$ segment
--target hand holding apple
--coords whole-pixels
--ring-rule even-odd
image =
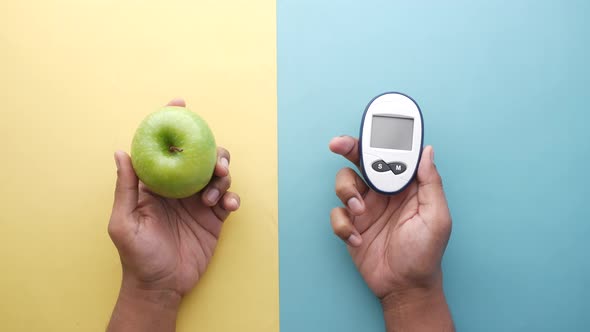
[[[231,183],[229,168],[230,154],[226,149],[213,147],[213,160],[210,172],[208,161],[209,146],[192,146],[190,138],[185,145],[177,146],[187,153],[186,160],[180,160],[185,157],[172,155],[172,161],[166,159],[165,150],[154,151],[154,162],[161,162],[169,173],[166,175],[175,185],[168,185],[165,180],[156,180],[152,185],[154,190],[180,197],[191,191],[198,190],[201,181],[207,180],[205,188],[185,198],[166,198],[156,194],[139,181],[128,154],[120,151],[114,154],[117,168],[117,181],[113,209],[108,228],[109,234],[119,253],[123,270],[123,277],[120,295],[109,326],[109,331],[161,331],[172,330],[180,300],[186,293],[194,287],[205,271],[214,251],[224,221],[231,212],[239,209],[240,199],[238,195],[228,191]],[[202,174],[192,173],[191,167],[198,167],[198,156],[187,156],[200,149],[204,152],[203,162],[206,167]],[[181,168],[180,175],[188,177],[186,184],[174,174],[172,164]],[[168,105],[177,108],[184,107],[184,100],[174,100]],[[148,163],[143,165],[146,176],[157,176],[155,172],[146,171]],[[199,181],[192,181],[191,175],[197,177]]]

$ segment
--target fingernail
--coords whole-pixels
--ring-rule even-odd
[[[345,145],[347,152],[348,150],[347,154],[348,153],[354,148],[355,144],[354,140],[350,139],[348,139],[346,141],[346,145]]]
[[[219,195],[219,190],[215,188],[213,188],[209,190],[206,195],[207,200],[212,203],[216,201]]]
[[[228,162],[227,158],[223,157],[224,158],[221,158],[220,162],[222,166],[226,169],[228,169],[229,165],[229,160]]]
[[[120,162],[118,156],[118,152],[115,152],[114,157],[116,164],[117,170],[121,169],[120,168]]]
[[[168,105],[184,107],[181,105],[185,105],[185,103],[184,99],[180,97],[175,97],[177,98],[173,98],[168,104]]]
[[[360,245],[362,242],[362,238],[358,235],[353,233],[353,234],[350,235],[347,241],[350,245],[355,246],[355,247]]]
[[[434,162],[434,150],[432,146],[431,145],[431,150],[430,155],[431,161]]]
[[[362,204],[358,198],[354,197],[353,197],[348,200],[347,204],[351,211],[355,213],[361,213],[363,212],[363,208]]]
[[[239,208],[239,203],[237,199],[233,198],[230,201],[230,202],[234,207],[235,205],[235,209]]]

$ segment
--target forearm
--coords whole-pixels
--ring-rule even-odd
[[[442,281],[430,289],[414,289],[389,295],[382,300],[382,304],[387,332],[404,332],[408,331],[417,332],[428,332],[432,331],[441,332],[453,332],[455,330],[450,312],[443,290]]]
[[[177,314],[181,299],[179,295],[172,291],[153,290],[145,289],[124,281],[122,284],[120,292],[107,329],[108,332],[133,332],[137,331],[148,332],[152,331],[156,332],[171,332],[175,330]]]

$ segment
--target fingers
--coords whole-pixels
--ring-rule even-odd
[[[229,171],[230,152],[222,147],[218,147],[217,150],[218,157],[215,167],[213,180],[208,184],[202,195],[203,202],[208,206],[213,206],[217,204],[219,200],[231,186],[231,177]]]
[[[353,247],[359,247],[362,243],[362,238],[358,231],[354,226],[346,210],[341,207],[337,207],[332,210],[330,218],[332,227],[335,234],[345,242],[349,245]]]
[[[173,106],[186,107],[186,105],[185,101],[181,98],[175,98],[171,100],[166,106]]]
[[[213,211],[218,218],[223,221],[228,217],[230,213],[238,210],[240,206],[240,197],[236,193],[230,192],[226,192],[221,199],[218,204],[213,207]]]
[[[337,173],[336,177],[335,190],[336,194],[345,206],[347,206],[350,212],[354,215],[360,215],[365,212],[365,205],[363,197],[368,188],[355,171],[350,168],[343,168]]]
[[[214,177],[212,181],[208,184],[205,190],[203,191],[202,196],[203,203],[204,203],[208,206],[213,206],[217,204],[219,200],[227,191],[231,185],[231,177],[232,176],[228,175],[223,177]]]
[[[342,136],[333,138],[330,142],[329,145],[330,150],[335,153],[343,156],[347,159],[353,163],[358,167],[360,161],[359,157],[358,140],[355,138],[348,136]]]
[[[222,147],[218,147],[217,150],[217,162],[215,166],[214,175],[221,177],[228,176],[229,174],[229,167],[230,155],[229,151]]]
[[[423,151],[417,174],[418,190],[418,198],[420,213],[427,221],[438,220],[449,217],[448,207],[442,184],[442,180],[438,172],[434,163],[434,151],[432,146],[427,146]]]
[[[114,201],[113,214],[129,214],[133,212],[137,205],[138,199],[138,179],[132,166],[131,160],[128,154],[122,151],[117,151],[115,154],[115,160],[117,167],[117,178]]]

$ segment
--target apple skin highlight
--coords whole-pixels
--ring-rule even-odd
[[[135,133],[131,147],[131,156],[133,167],[139,179],[153,192],[161,196],[169,198],[185,198],[198,192],[208,184],[213,174],[217,158],[216,143],[212,132],[207,124],[200,116],[184,107],[172,106],[167,106],[147,116],[141,123]]]

